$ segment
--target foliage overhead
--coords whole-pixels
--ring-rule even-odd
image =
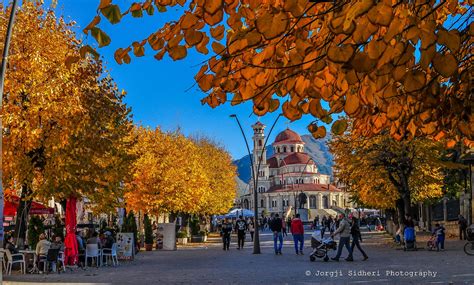
[[[306,0],[162,0],[134,2],[131,6],[121,8],[110,0],[100,0],[97,17],[83,30],[95,37],[100,46],[106,46],[111,40],[98,26],[103,17],[116,25],[125,16],[139,17],[179,5],[183,7],[183,13],[176,19],[165,24],[145,39],[139,39],[127,47],[119,48],[115,53],[115,59],[119,64],[131,62],[130,52],[138,57],[145,55],[145,48],[155,53],[154,57],[160,61],[166,53],[174,60],[185,59],[188,49],[194,48],[204,54],[212,53],[195,77],[200,89],[208,94],[201,102],[213,107],[229,102],[233,105],[252,100],[254,113],[260,116],[281,108],[285,116],[292,121],[300,119],[305,113],[315,117],[315,122],[308,127],[316,138],[326,135],[326,127],[317,125],[318,120],[328,123],[332,121],[332,115],[343,112],[353,119],[353,131],[364,136],[374,136],[385,130],[396,140],[421,136],[437,140],[448,138],[449,147],[460,141],[472,146],[474,139],[474,123],[472,90],[472,49],[474,30],[472,0],[413,1],[393,0],[341,0],[322,3],[313,3]],[[336,121],[332,129],[335,134],[342,134],[348,125],[343,121]],[[329,102],[329,109],[323,108],[323,101]]]

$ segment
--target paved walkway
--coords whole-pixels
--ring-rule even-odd
[[[122,262],[120,266],[85,270],[79,269],[64,274],[34,275],[26,275],[14,274],[4,279],[8,281],[45,283],[61,282],[129,284],[279,284],[390,284],[397,283],[420,284],[435,283],[474,284],[474,256],[468,256],[462,251],[463,241],[447,241],[447,250],[442,252],[433,252],[425,250],[406,252],[395,247],[388,236],[382,233],[365,233],[363,246],[369,255],[369,260],[363,261],[359,252],[355,252],[355,261],[325,262],[320,259],[310,263],[308,254],[311,249],[307,248],[304,256],[294,254],[291,235],[285,238],[282,256],[273,255],[273,244],[271,233],[261,233],[262,255],[252,255],[252,244],[248,241],[243,250],[237,250],[233,239],[230,251],[223,251],[220,244],[214,243],[183,248],[171,252],[157,251],[140,253],[134,262]],[[310,235],[306,235],[306,245],[309,246]],[[15,282],[5,282],[5,284],[18,284]],[[420,243],[420,248],[425,245]]]

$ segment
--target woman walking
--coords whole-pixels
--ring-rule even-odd
[[[355,246],[357,246],[357,247],[362,254],[364,258],[364,261],[368,259],[368,257],[364,250],[361,247],[359,241],[362,242],[361,234],[360,229],[357,218],[353,216],[352,218],[352,222],[351,231],[352,240],[351,249],[353,253],[354,251]]]

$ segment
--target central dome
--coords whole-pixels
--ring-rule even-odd
[[[303,143],[303,142],[300,136],[295,132],[289,129],[287,129],[277,135],[275,140],[274,143],[274,144],[283,143]]]

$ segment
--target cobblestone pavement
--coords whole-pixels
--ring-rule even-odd
[[[362,255],[356,251],[354,255],[355,261],[325,262],[319,259],[314,262],[309,261],[310,248],[306,248],[304,256],[294,254],[291,234],[285,238],[283,255],[273,255],[273,243],[271,233],[266,232],[261,235],[262,254],[252,255],[252,245],[248,238],[244,250],[237,250],[233,237],[230,251],[223,251],[220,244],[214,242],[181,248],[176,251],[169,252],[157,251],[140,253],[134,262],[123,262],[117,267],[106,267],[86,270],[78,269],[64,274],[34,275],[21,275],[17,273],[6,277],[4,284],[51,282],[133,284],[301,284],[392,284],[396,283],[423,284],[474,284],[474,256],[467,256],[462,249],[464,242],[447,240],[445,252],[433,252],[422,248],[418,251],[406,252],[393,246],[391,239],[382,233],[364,233],[364,241],[362,245],[370,257],[367,261],[362,261]],[[310,235],[306,235],[305,245],[309,246]],[[425,247],[425,242],[418,242],[419,247]]]

